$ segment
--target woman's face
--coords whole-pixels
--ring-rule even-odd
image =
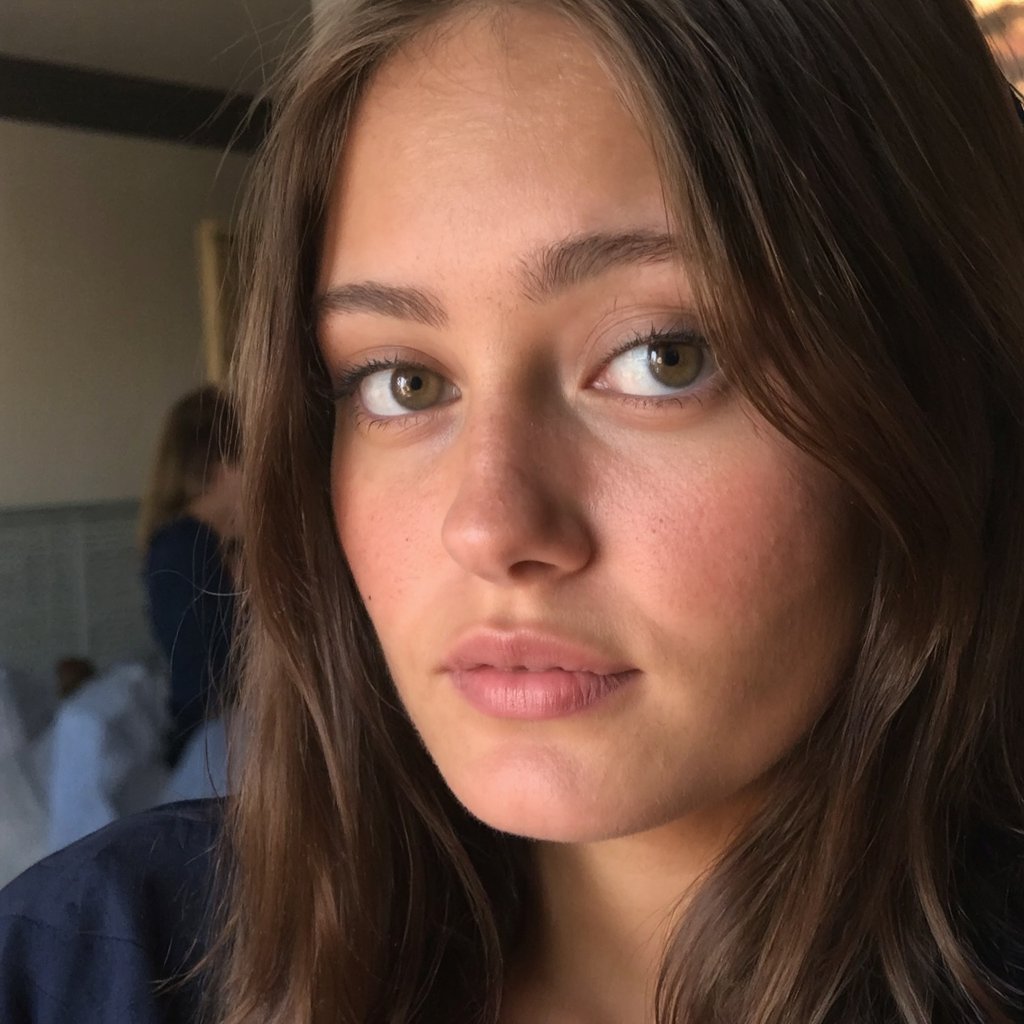
[[[471,812],[497,829],[539,838],[582,841],[639,832],[730,802],[762,777],[810,727],[834,688],[856,627],[850,514],[834,480],[754,415],[725,382],[701,339],[691,300],[691,268],[673,241],[653,154],[583,35],[554,17],[521,11],[500,23],[476,16],[392,60],[372,83],[358,113],[333,190],[319,280],[321,348],[339,392],[333,460],[333,499],[340,540],[408,713],[448,785]]]

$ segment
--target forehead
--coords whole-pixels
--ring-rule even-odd
[[[388,250],[394,263],[407,239],[449,247],[457,242],[497,256],[504,245],[524,252],[565,236],[624,229],[666,230],[668,222],[652,148],[621,98],[618,86],[590,38],[568,21],[550,13],[525,9],[496,15],[479,13],[453,21],[414,41],[380,68],[357,109],[335,181],[325,239],[324,270],[344,262],[352,274],[379,270],[357,265],[375,251]]]
[[[417,35],[379,68],[361,108],[361,119],[398,115],[404,120],[427,116],[438,128],[450,117],[449,129],[487,127],[496,132],[581,112],[581,107],[593,109],[601,100],[617,106],[616,87],[593,42],[577,25],[554,12],[525,7],[477,11],[455,16]],[[589,98],[595,103],[566,102]]]

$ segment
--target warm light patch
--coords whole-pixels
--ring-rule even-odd
[[[1016,0],[974,0],[981,26],[1006,77],[1020,89],[1024,87],[1024,2]]]

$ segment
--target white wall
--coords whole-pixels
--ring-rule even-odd
[[[110,501],[140,496],[160,421],[170,401],[202,380],[201,329],[194,228],[203,217],[231,218],[247,157],[161,142],[0,120],[0,507]]]

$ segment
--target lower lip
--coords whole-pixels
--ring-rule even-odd
[[[470,669],[450,672],[455,687],[474,708],[493,717],[523,720],[544,720],[565,717],[592,707],[619,690],[640,674],[636,670],[605,676],[585,672],[558,670],[536,671],[510,671],[487,667]]]

